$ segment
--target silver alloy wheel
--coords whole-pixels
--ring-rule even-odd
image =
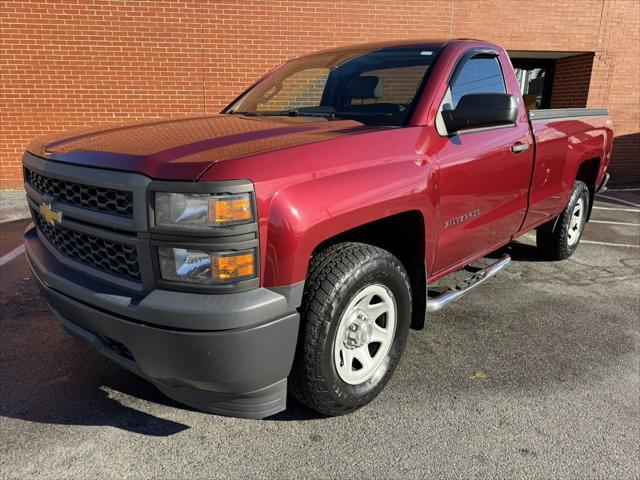
[[[391,291],[381,284],[374,284],[366,287],[356,294],[344,311],[339,323],[334,343],[334,363],[338,374],[343,381],[352,385],[357,385],[363,383],[372,378],[389,353],[395,334],[397,310],[395,300]]]
[[[569,246],[573,246],[577,243],[579,239],[584,225],[585,203],[583,197],[579,198],[574,207],[570,221],[567,236],[567,242]]]

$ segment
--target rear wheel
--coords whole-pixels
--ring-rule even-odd
[[[552,260],[563,260],[569,258],[575,251],[578,245],[584,229],[588,215],[589,201],[589,191],[587,185],[580,181],[576,181],[567,205],[564,211],[559,217],[548,224],[538,229],[536,233],[537,247],[547,257]],[[555,222],[555,228],[551,227]]]
[[[407,275],[403,266],[392,254],[379,248],[359,243],[341,243],[328,248],[313,257],[303,296],[300,340],[290,380],[293,394],[305,405],[325,415],[339,415],[348,413],[367,404],[377,396],[387,383],[400,359],[409,329],[411,310],[411,294]]]

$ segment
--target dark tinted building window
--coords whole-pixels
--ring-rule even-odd
[[[513,58],[511,59],[524,101],[526,110],[550,108],[550,103],[556,60],[552,59],[524,58]],[[574,105],[583,107],[585,105]]]

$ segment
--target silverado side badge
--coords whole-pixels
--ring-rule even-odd
[[[444,222],[444,228],[450,228],[454,226],[480,216],[480,209],[475,210],[453,218]]]

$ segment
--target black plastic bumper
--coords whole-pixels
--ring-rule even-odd
[[[236,294],[210,295],[156,290],[142,299],[128,297],[62,266],[39,240],[35,228],[25,232],[25,247],[28,261],[57,319],[68,332],[84,340],[115,362],[152,382],[166,395],[180,402],[211,413],[250,418],[262,418],[277,413],[286,407],[286,380],[292,365],[298,331],[299,315],[295,309],[299,302],[302,288],[301,284],[281,289],[258,289]],[[234,319],[241,328],[229,328]]]

